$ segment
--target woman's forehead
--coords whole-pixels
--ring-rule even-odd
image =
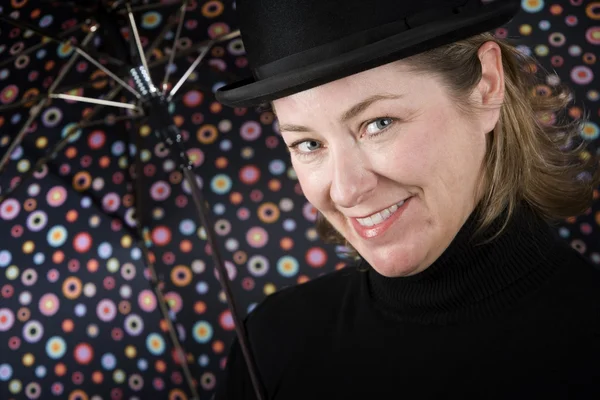
[[[424,85],[431,84],[422,76],[407,69],[401,70],[396,66],[386,65],[340,79],[273,101],[272,108],[279,118],[287,117],[291,114],[331,111],[341,112],[372,98],[382,98],[376,100],[400,100],[404,97],[414,95],[424,91]]]

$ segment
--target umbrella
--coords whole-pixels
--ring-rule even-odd
[[[87,147],[97,150],[111,140],[113,145],[104,147],[121,156],[116,163],[112,163],[116,167],[136,165],[129,170],[133,174],[138,196],[130,196],[134,185],[128,185],[122,172],[113,172],[113,191],[101,196],[84,196],[81,201],[88,207],[90,202],[113,218],[114,230],[126,230],[129,237],[146,239],[139,244],[143,254],[143,262],[148,268],[148,274],[156,289],[155,299],[145,291],[137,301],[142,302],[158,303],[164,314],[170,314],[163,320],[168,336],[179,353],[177,359],[183,358],[178,336],[172,324],[168,323],[183,307],[182,300],[183,296],[174,291],[163,294],[160,283],[160,272],[156,272],[152,264],[157,259],[168,265],[172,265],[173,252],[159,249],[151,252],[146,249],[154,245],[161,247],[170,241],[173,231],[169,225],[160,225],[144,231],[143,224],[134,224],[135,220],[143,221],[151,208],[146,207],[148,197],[154,197],[156,202],[163,202],[172,194],[176,204],[186,203],[186,196],[175,196],[178,192],[190,192],[198,210],[202,211],[202,195],[197,186],[188,184],[195,181],[190,166],[202,164],[203,158],[209,159],[199,148],[185,149],[180,146],[190,133],[180,130],[167,110],[171,105],[175,106],[172,112],[176,112],[176,103],[166,104],[169,100],[176,101],[176,93],[191,75],[207,52],[212,49],[214,44],[235,36],[235,32],[231,35],[226,34],[211,41],[205,40],[199,56],[195,58],[178,83],[170,87],[168,80],[171,69],[167,68],[163,81],[168,82],[161,86],[169,89],[170,97],[143,98],[149,92],[155,92],[153,83],[149,81],[152,60],[140,58],[136,69],[123,62],[124,54],[122,48],[120,54],[113,53],[113,48],[106,50],[89,50],[86,46],[95,32],[100,32],[103,28],[90,19],[85,27],[86,35],[79,45],[75,38],[66,44],[68,50],[75,52],[51,86],[49,97],[70,101],[98,103],[102,106],[120,107],[133,112],[123,115],[108,115],[96,121],[90,120],[97,117],[99,107],[90,110],[80,107],[80,113],[85,115],[83,123],[61,126],[60,135],[53,131],[54,137],[49,137],[52,133],[44,131],[43,136],[35,137],[37,131],[31,128],[31,124],[40,113],[44,122],[48,112],[41,110],[48,105],[48,98],[28,95],[19,105],[27,107],[31,103],[37,103],[31,109],[30,118],[12,140],[3,160],[3,166],[7,165],[8,157],[20,159],[19,163],[25,160],[31,167],[23,175],[15,171],[2,176],[12,176],[3,195],[3,204],[7,210],[13,210],[14,205],[19,203],[13,196],[21,190],[29,180],[37,178],[48,182],[49,170],[59,177],[69,176],[72,188],[78,193],[108,189],[109,185],[101,179],[92,179],[88,170],[73,172],[82,168],[91,169],[90,163],[95,159],[87,155],[77,159],[81,166],[70,165],[61,158],[73,159],[73,154],[81,150],[74,143],[85,142],[82,138],[84,128],[94,129],[103,124],[114,127],[117,121],[124,122],[125,127],[131,129],[135,120],[139,120],[140,128],[135,143],[125,134],[120,137],[111,137],[97,130],[92,130],[87,136]],[[93,77],[92,86],[86,87],[85,97],[77,85],[66,94],[58,89],[58,85],[68,80],[68,69],[76,63],[75,55],[85,59],[101,71],[100,79]],[[175,266],[165,274],[175,286],[189,286],[190,264],[201,275],[206,268],[200,260],[192,259],[187,262]],[[26,32],[32,32],[44,37],[46,41],[58,44],[57,53],[64,49],[65,43],[57,36],[15,19],[5,18],[4,22],[14,25]],[[137,150],[145,146],[153,147],[158,158],[165,158],[171,144],[176,147],[170,149],[175,156],[171,159],[161,160],[163,169],[169,171],[168,180],[157,179],[159,174],[154,164],[145,159],[147,152]],[[291,201],[287,199],[280,208],[271,202],[263,202],[258,205],[258,215],[268,223],[273,223],[278,219],[282,209],[289,209]],[[234,260],[239,264],[248,264],[257,277],[269,268],[264,256],[256,255],[246,262],[247,255],[242,251],[237,251],[234,255]],[[136,28],[134,6],[125,3],[125,16],[129,19],[132,50],[131,55],[143,47],[142,36]],[[209,322],[201,320],[189,328],[197,343],[204,344],[211,340],[213,328]],[[238,329],[238,337],[244,337],[238,315],[233,308],[233,312],[219,312],[219,322],[225,331]],[[215,384],[214,373],[206,372],[207,357],[204,355],[199,357],[200,371],[196,371],[195,376],[200,376],[200,385],[206,390],[210,390]],[[267,233],[261,226],[253,226],[247,232],[248,241],[253,248],[260,248],[266,245]],[[209,148],[215,134],[214,126],[206,124],[196,128],[196,137]],[[285,277],[289,279],[297,275],[297,268],[294,264],[295,260],[282,258],[279,263]],[[227,175],[221,174],[212,179],[212,183],[218,195],[225,195],[228,190]],[[43,155],[30,151],[25,152],[26,138],[32,143],[54,143]],[[255,165],[248,165],[241,173],[244,177],[246,187],[250,187],[257,181]],[[198,98],[205,95],[197,89],[187,90],[181,101],[189,106],[198,103]],[[190,393],[195,397],[195,383],[190,370],[184,361],[181,366]],[[287,167],[282,161],[275,159],[270,168],[274,177],[286,173]],[[179,230],[187,235],[194,231],[194,221],[187,218],[179,221]],[[217,267],[224,271],[223,265],[228,266],[229,272],[215,274],[220,278],[227,276],[232,279],[236,271],[230,267],[233,263],[225,264],[215,256]],[[167,145],[159,148],[145,134],[150,130],[156,131]],[[312,263],[318,267],[323,264],[324,250],[316,247],[310,256],[317,261]],[[77,234],[73,238],[73,247],[77,248],[81,243],[88,243],[84,248],[89,248],[90,236]],[[5,365],[6,375],[10,376],[12,391],[19,386],[11,365]],[[52,237],[65,238],[63,226],[54,226],[46,233]],[[180,250],[183,254],[177,260],[184,261],[191,245],[190,239],[181,241]],[[211,341],[213,353],[222,354],[225,346],[221,340]],[[107,257],[108,248],[113,247],[110,242],[101,242],[98,250],[100,257]],[[54,126],[59,124],[63,117],[56,115],[58,111],[54,107],[48,117]],[[258,131],[254,124],[250,124],[244,129],[248,141],[254,140],[251,131]],[[214,243],[214,235],[211,228],[201,231],[200,237],[205,235],[209,243]],[[207,282],[203,279],[196,284],[196,291],[203,295],[206,290]],[[277,137],[270,136],[267,145],[269,150],[279,147]],[[227,227],[226,220],[217,221],[220,234],[225,237]],[[197,302],[188,306],[193,306],[195,313],[203,313],[204,302]],[[274,192],[282,190],[280,181],[270,180],[270,187]],[[254,191],[249,194],[253,202],[260,202],[263,195],[258,191]],[[255,282],[248,276],[244,281],[245,289],[251,291]],[[151,175],[157,180],[146,187],[142,182],[147,175]],[[183,21],[183,16],[188,7],[179,3],[179,21]],[[217,256],[219,251],[218,246],[208,246],[207,253]],[[112,26],[104,35],[113,34],[111,45],[115,43],[114,34],[118,27]],[[249,216],[243,217],[244,214],[251,214],[249,209],[242,207],[238,214],[247,221]],[[232,304],[230,291],[224,283],[224,297]],[[126,92],[130,98],[124,97],[117,101],[113,100],[119,91]],[[92,9],[95,18],[101,19],[103,9]],[[130,80],[134,84],[130,86],[122,75],[127,67]],[[109,159],[98,154],[97,159],[104,164],[111,164]],[[285,225],[289,231],[295,229],[295,222],[290,220]],[[146,112],[150,114],[150,124],[146,124],[142,117]],[[138,205],[133,213],[132,197],[138,198]],[[109,92],[97,93],[93,89],[103,90],[102,85],[110,88]],[[47,174],[34,172],[37,166],[48,166],[42,169]],[[204,226],[212,227],[206,220],[204,215],[200,213],[200,219],[204,222]],[[231,145],[231,140],[224,140],[220,145],[224,148]],[[107,302],[99,303],[110,312],[112,306]],[[146,20],[157,19],[156,14],[145,15]],[[185,179],[179,189],[172,186],[182,180],[182,175]],[[266,125],[272,122],[266,114],[262,119]],[[306,207],[309,218],[314,218],[313,210]],[[111,84],[102,84],[102,80],[106,81],[106,75],[112,79]],[[177,24],[177,32],[182,33],[183,22]],[[290,246],[291,238],[284,238],[284,246]],[[199,124],[201,116],[193,115],[195,124]],[[244,148],[243,152],[248,160],[250,148]],[[223,169],[223,158],[214,161]],[[206,92],[201,83],[195,83],[193,87],[198,87]],[[292,193],[299,195],[295,183],[292,188]],[[174,50],[167,57],[172,60],[176,57]],[[173,165],[178,166],[183,163],[183,168],[180,173]],[[118,6],[113,8],[113,13],[117,14],[121,11]],[[236,192],[234,197],[245,196],[245,193]],[[127,159],[135,155],[138,163]],[[13,254],[5,252],[5,258],[10,259]],[[165,298],[170,306],[170,311],[165,308]],[[230,241],[229,249],[236,246],[234,241]],[[104,18],[105,26],[110,24],[110,19]],[[231,51],[239,51],[234,42]],[[49,196],[62,197],[49,191]],[[273,283],[264,290],[272,291]],[[110,176],[105,170],[99,175]],[[95,60],[92,54],[98,56],[102,60]],[[159,211],[155,209],[151,212],[156,216]],[[17,325],[6,328],[14,331]],[[218,27],[212,29],[216,32],[223,29]],[[220,131],[226,131],[227,127],[221,126]],[[140,143],[140,137],[144,137],[145,143]],[[114,70],[102,64],[116,67]],[[63,245],[64,238],[57,241]],[[175,42],[180,42],[176,33]],[[129,208],[121,207],[125,205],[129,202]],[[169,218],[175,213],[169,211]],[[97,371],[89,371],[92,376]],[[14,102],[7,101],[12,107]],[[215,81],[212,75],[209,81]],[[124,192],[125,196],[116,195]],[[183,211],[188,211],[182,204]],[[128,270],[133,269],[128,264]],[[164,127],[164,131],[157,127]],[[188,153],[190,160],[186,160]],[[311,234],[312,240],[316,236]],[[149,50],[144,48],[146,54]]]
[[[317,241],[311,225],[316,212],[304,199],[287,160],[272,113],[243,109],[227,110],[214,102],[213,91],[223,83],[247,75],[243,46],[232,27],[234,5],[217,1],[197,2],[153,4],[114,2],[101,9],[93,1],[75,10],[66,3],[51,3],[44,9],[18,1],[3,11],[1,44],[11,56],[0,60],[4,125],[1,139],[4,146],[1,213],[7,242],[0,256],[0,266],[6,269],[4,313],[2,353],[11,358],[0,359],[0,379],[8,383],[2,398],[59,392],[78,396],[146,396],[159,388],[170,396],[202,396],[213,391],[238,319],[266,295],[283,286],[303,282],[344,264],[340,248],[330,248]],[[527,5],[526,12],[505,29],[497,30],[498,36],[527,32],[527,24],[541,27],[522,49],[549,59],[558,76],[572,77],[578,92],[594,101],[584,60],[595,36],[590,21],[583,17],[586,6],[574,3],[560,10]],[[558,232],[580,251],[599,263],[595,215],[592,209],[587,216],[567,221]],[[544,21],[579,30],[579,59],[565,46],[552,46],[553,57],[549,58]],[[98,13],[104,11],[114,16],[130,46],[115,52],[115,28],[107,29]],[[70,287],[78,285],[78,277],[88,292],[71,301]],[[597,125],[591,121],[581,135],[592,142],[597,136]],[[30,330],[36,321],[45,325],[40,339],[30,339]],[[51,259],[59,277],[39,279]],[[216,221],[207,223],[203,197],[202,188]],[[213,261],[214,249],[227,254],[225,262]],[[233,312],[224,305],[234,297],[241,306]],[[147,60],[127,60],[142,48]],[[102,101],[101,108],[90,108],[84,98]],[[149,94],[154,87],[159,97],[141,99],[143,90]],[[47,320],[60,316],[60,326],[47,326]],[[64,354],[55,360],[54,346],[60,351],[64,340]],[[228,292],[226,280],[216,281],[226,275],[234,286]],[[28,277],[33,270],[39,276],[32,284]],[[60,309],[48,316],[44,306]],[[166,355],[168,346],[177,350],[169,359]],[[568,16],[580,16],[577,27]],[[51,39],[38,40],[36,31]],[[42,94],[54,93],[50,103]],[[213,264],[224,272],[214,275]],[[217,236],[224,246],[213,245]],[[80,335],[72,343],[71,332]],[[35,173],[37,164],[47,166]],[[148,291],[147,278],[155,291]]]

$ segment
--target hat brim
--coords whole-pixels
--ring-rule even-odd
[[[249,107],[259,105],[315,87],[428,50],[494,29],[510,21],[520,9],[520,0],[499,0],[486,5],[483,10],[475,12],[464,12],[449,20],[423,25],[385,39],[328,59],[324,59],[320,62],[288,71],[284,73],[260,80],[250,77],[219,88],[216,92],[216,100],[230,107]]]

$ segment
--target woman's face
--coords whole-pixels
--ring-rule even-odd
[[[481,178],[487,133],[492,131],[498,120],[498,110],[481,112],[473,117],[462,116],[436,77],[411,72],[401,61],[373,69],[274,101],[282,135],[287,145],[291,147],[291,159],[305,196],[348,241],[375,270],[386,276],[407,276],[423,271],[445,250],[474,208],[477,200],[476,190]],[[502,91],[497,85],[503,80],[498,51],[482,56],[484,77],[472,96],[474,103],[482,105]]]

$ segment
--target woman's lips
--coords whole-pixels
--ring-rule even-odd
[[[369,227],[361,225],[356,218],[350,218],[352,225],[359,236],[365,239],[371,239],[383,235],[402,215],[411,202],[412,196],[404,201],[404,204],[397,209],[390,217],[378,224]]]

